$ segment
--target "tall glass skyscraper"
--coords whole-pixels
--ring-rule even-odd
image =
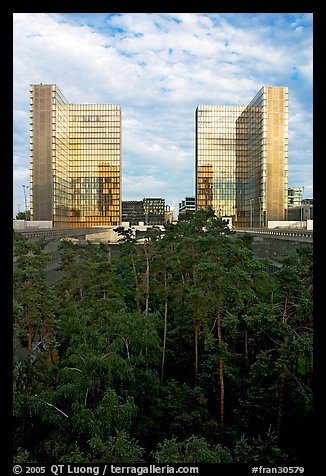
[[[288,153],[288,88],[264,86],[247,106],[199,105],[196,110],[196,196],[197,208],[207,209],[212,208],[218,217],[232,217],[233,224],[240,227],[266,227],[269,220],[285,220],[287,215]]]
[[[52,220],[54,227],[82,227],[108,225],[119,225],[121,221],[121,107],[115,104],[69,104],[55,84],[31,85],[30,96],[31,121],[30,126],[30,181],[31,220]]]

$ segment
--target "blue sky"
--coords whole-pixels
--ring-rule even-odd
[[[304,198],[313,198],[313,13],[70,13],[13,13],[13,214],[24,210],[23,184],[29,185],[29,85],[35,83],[55,83],[69,102],[120,104],[122,109],[122,200],[140,200],[146,197],[162,197],[177,212],[179,203],[185,196],[194,195],[195,181],[195,109],[200,104],[217,104],[236,105],[247,104],[263,85],[289,87],[289,144],[288,187],[304,187]]]

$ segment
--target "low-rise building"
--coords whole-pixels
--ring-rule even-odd
[[[196,209],[196,198],[193,196],[189,196],[187,197],[179,203],[179,214],[187,212],[194,212]]]

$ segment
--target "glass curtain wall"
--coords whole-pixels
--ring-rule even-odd
[[[101,104],[97,105],[91,104],[87,105],[70,105],[69,121],[70,141],[71,212],[71,226],[119,225],[121,221],[121,113],[120,106],[116,105]]]

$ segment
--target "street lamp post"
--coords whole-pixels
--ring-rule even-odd
[[[262,204],[261,202],[262,198],[263,197],[259,196],[259,226],[261,229],[262,225]]]
[[[304,187],[302,187],[301,203],[300,212],[301,230],[303,227],[303,205],[302,201],[303,199]]]
[[[25,216],[24,223],[24,227],[27,227],[27,201],[26,192],[26,188],[28,188],[30,187],[26,185],[22,185],[24,193],[25,210]]]
[[[234,226],[237,226],[237,205],[233,205],[234,215]]]
[[[253,199],[250,199],[250,228],[252,228],[253,224],[253,207],[252,205]]]

